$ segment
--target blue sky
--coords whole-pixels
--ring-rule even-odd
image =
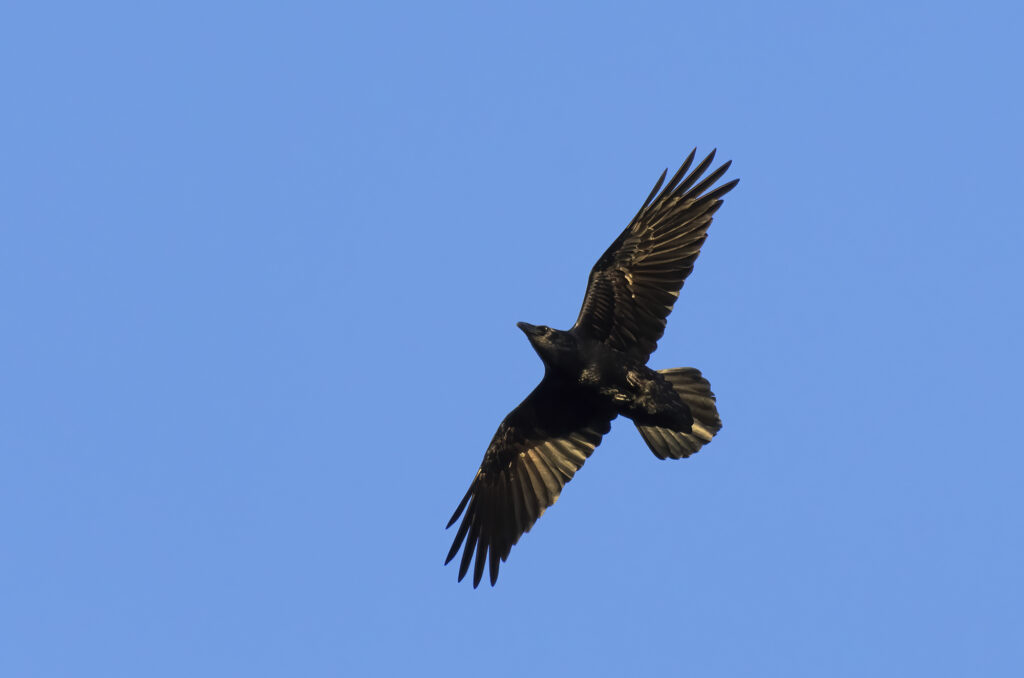
[[[1022,11],[1016,3],[663,3],[410,3],[357,7],[336,3],[28,3],[0,10],[0,304],[6,320],[0,339],[0,583],[0,674],[7,676],[392,676],[397,675],[1018,676],[1024,666],[1024,461],[1020,442],[1024,145],[1021,122]],[[567,327],[575,320],[590,267],[633,214],[659,174],[693,149],[717,148],[742,180],[720,211],[651,366],[699,366],[717,392],[725,430],[695,458],[661,463],[622,419],[559,500],[512,552],[496,588],[473,589],[441,564],[453,533],[443,530],[500,419],[531,390],[543,371],[515,321]]]

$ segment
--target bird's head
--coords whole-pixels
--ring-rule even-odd
[[[573,354],[576,344],[575,339],[571,333],[553,329],[543,325],[537,326],[522,322],[516,324],[526,335],[532,346],[545,363],[552,366],[564,363],[567,356]]]

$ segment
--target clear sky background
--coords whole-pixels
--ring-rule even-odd
[[[1018,3],[366,3],[34,3],[0,10],[0,676],[126,676],[1024,676],[1024,447],[1021,443],[1024,141],[1021,129],[1024,12]],[[693,459],[659,462],[622,419],[558,501],[513,551],[495,588],[474,589],[441,564],[454,533],[442,528],[467,487],[497,424],[540,380],[542,365],[514,323],[573,324],[591,265],[628,222],[664,167],[675,167],[694,146],[729,160],[741,182],[720,211],[651,365],[700,367],[717,393],[725,430]]]

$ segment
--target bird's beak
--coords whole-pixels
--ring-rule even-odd
[[[525,333],[528,337],[532,337],[541,333],[538,327],[524,322],[518,322],[517,327]]]

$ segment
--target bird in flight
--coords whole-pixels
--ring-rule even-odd
[[[448,564],[463,549],[458,578],[461,582],[473,564],[473,587],[478,587],[488,563],[491,586],[496,582],[500,563],[506,560],[513,545],[559,497],[561,490],[594,451],[618,414],[631,419],[654,455],[661,459],[687,458],[713,439],[722,426],[709,384],[695,367],[654,371],[646,365],[664,331],[667,318],[707,236],[713,216],[738,179],[714,186],[729,168],[731,160],[704,176],[714,159],[715,150],[691,170],[695,149],[666,185],[664,172],[634,218],[592,268],[580,314],[569,331],[518,323],[545,366],[545,375],[537,387],[501,423],[467,492],[446,527],[463,518],[444,564]]]

